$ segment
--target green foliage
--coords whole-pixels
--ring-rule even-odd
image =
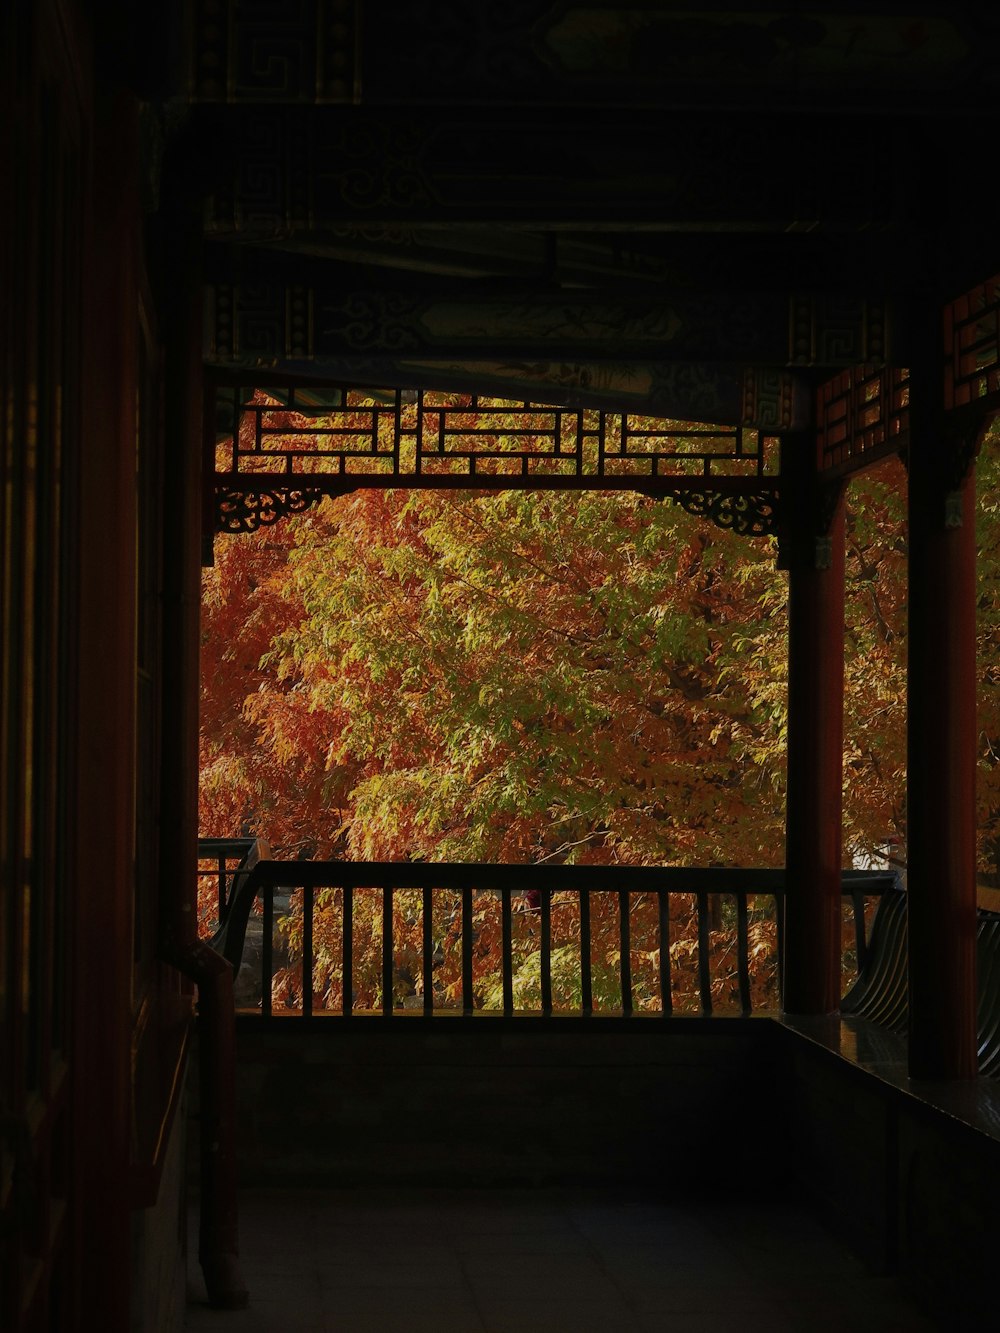
[[[754,809],[777,828],[781,799],[772,774],[762,784],[752,771],[777,700],[737,665],[770,569],[762,562],[732,571],[738,540],[725,533],[711,546],[701,526],[687,515],[631,496],[506,494],[483,496],[421,493],[363,496],[326,505],[321,514],[298,524],[281,596],[306,612],[275,638],[263,664],[283,689],[302,692],[312,713],[331,720],[325,763],[355,774],[347,846],[359,858],[411,855],[435,859],[610,860],[634,863],[756,860],[775,840],[760,823],[752,831],[746,794],[756,788],[771,792],[770,808],[755,794]]]

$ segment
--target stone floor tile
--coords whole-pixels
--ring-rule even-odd
[[[500,1256],[526,1263],[548,1256],[565,1256],[592,1257],[594,1252],[588,1239],[572,1230],[538,1232],[527,1228],[517,1232],[487,1233],[476,1232],[466,1235],[456,1233],[451,1242],[454,1252],[462,1258]]]
[[[494,1210],[473,1209],[463,1216],[458,1210],[444,1221],[442,1229],[445,1234],[466,1238],[476,1236],[515,1236],[527,1231],[534,1235],[571,1236],[579,1234],[566,1216],[519,1211],[513,1208]]]
[[[728,1310],[640,1312],[637,1317],[640,1333],[793,1333],[782,1321],[780,1313],[767,1309],[737,1309]],[[840,1333],[850,1333],[850,1329],[843,1329]]]
[[[308,1309],[320,1304],[322,1290],[319,1272],[315,1270],[305,1275],[297,1275],[278,1270],[263,1270],[255,1266],[244,1266],[244,1276],[255,1304],[259,1301],[270,1302],[289,1299],[293,1304],[304,1304]]]
[[[791,1333],[842,1333],[849,1329],[851,1333],[934,1333],[942,1327],[912,1305],[902,1302],[883,1302],[870,1306],[833,1303],[821,1304],[814,1299],[780,1306],[781,1327]],[[961,1333],[961,1324],[950,1323],[945,1326],[949,1333]]]
[[[621,1299],[621,1288],[594,1258],[573,1256],[549,1256],[527,1262],[500,1255],[468,1257],[463,1263],[468,1282],[481,1306],[486,1310],[495,1300],[511,1297],[542,1301],[565,1300],[615,1301]]]
[[[323,1307],[324,1315],[340,1333],[419,1333],[485,1333],[486,1327],[474,1301],[465,1294],[446,1292],[430,1296],[426,1288],[397,1288],[390,1291],[370,1288],[339,1288],[327,1295]]]
[[[496,1297],[484,1309],[485,1327],[492,1333],[641,1333],[642,1326],[635,1315],[623,1301],[546,1300]]]
[[[251,1309],[235,1313],[208,1310],[196,1257],[196,1215],[189,1229],[190,1300],[185,1328],[191,1333],[327,1333],[485,1333],[572,1333],[668,1330],[672,1333],[906,1333],[959,1332],[958,1326],[931,1321],[887,1278],[872,1277],[802,1209],[716,1204],[651,1206],[647,1197],[594,1191],[374,1191],[247,1191],[241,1202],[241,1259],[251,1290]]]
[[[331,1263],[320,1267],[319,1279],[323,1291],[327,1293],[343,1288],[349,1289],[363,1287],[388,1291],[399,1288],[415,1289],[428,1288],[436,1291],[453,1290],[465,1290],[465,1280],[462,1268],[457,1260],[451,1263],[438,1261],[422,1264],[387,1264],[368,1259],[354,1264]]]
[[[329,1266],[342,1267],[356,1264],[379,1265],[384,1267],[429,1266],[457,1266],[459,1256],[455,1245],[449,1241],[431,1240],[415,1241],[407,1238],[387,1240],[383,1237],[372,1239],[352,1237],[334,1241],[319,1231],[312,1247],[319,1258],[321,1270]]]
[[[782,1307],[774,1298],[769,1288],[761,1285],[712,1284],[705,1282],[693,1283],[682,1277],[675,1281],[659,1285],[623,1282],[622,1286],[633,1306],[644,1315],[651,1316],[660,1313],[707,1314],[725,1314],[734,1309],[759,1313],[780,1313]]]
[[[734,1262],[735,1256],[723,1246],[702,1238],[691,1238],[666,1245],[661,1243],[638,1240],[625,1243],[616,1235],[606,1240],[593,1235],[589,1239],[592,1247],[609,1269],[652,1273],[661,1272],[672,1274],[685,1271],[712,1273],[726,1270],[727,1265],[739,1270],[739,1265]]]
[[[342,1333],[320,1302],[294,1304],[286,1294],[282,1299],[268,1300],[254,1296],[247,1309],[239,1311],[222,1311],[211,1309],[206,1305],[188,1307],[184,1326],[186,1333]]]

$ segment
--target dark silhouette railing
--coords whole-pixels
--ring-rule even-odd
[[[260,859],[270,859],[271,853],[266,839],[249,836],[235,837],[209,837],[198,839],[199,865],[199,890],[206,881],[214,888],[214,914],[210,933],[215,933],[225,921],[234,892]]]
[[[907,969],[907,896],[903,891],[885,893],[881,899],[871,929],[870,945],[855,984],[844,997],[841,1007],[842,1014],[874,1022],[904,1037],[907,1031],[909,1011]],[[1000,914],[980,908],[977,915],[977,1049],[979,1073],[1000,1079]]]
[[[711,1015],[721,979],[712,963],[724,957],[736,1012],[751,1014],[756,968],[751,956],[751,928],[767,920],[774,949],[764,963],[776,975],[780,969],[782,904],[786,873],[779,869],[515,865],[463,863],[373,863],[270,860],[253,839],[203,841],[203,871],[219,877],[222,924],[212,941],[238,971],[254,969],[254,1005],[266,1019],[278,1012],[305,1017],[334,1013],[346,1018],[481,1013],[548,1018],[567,1011],[579,1016],[666,1017],[673,1013],[677,965],[672,961],[671,928],[682,915],[687,931],[684,958],[696,957],[693,981],[698,1013]],[[895,887],[895,873],[844,871],[843,891],[857,967],[864,968],[868,952],[864,904]],[[574,954],[579,958],[573,1005],[553,1003],[553,909],[572,913]],[[490,962],[500,970],[495,1002],[484,1006],[474,972],[480,906],[489,897],[493,924],[499,916],[499,947]],[[355,937],[356,902],[368,890],[382,895],[366,919],[380,940],[380,958],[372,959],[372,939],[368,938],[364,973],[376,996],[374,1004],[360,1003],[356,994],[359,960]],[[529,931],[537,969],[537,1004],[528,1009],[515,1005],[514,923]],[[648,966],[655,953],[655,991],[637,1003],[633,973],[633,921],[640,896],[644,901],[646,930],[652,929],[656,948],[642,951]],[[393,988],[399,921],[396,909],[404,894],[410,932],[418,958],[407,1003],[401,1004]],[[324,936],[336,930],[336,1001],[315,984],[317,906]],[[435,910],[439,922],[446,917],[455,975],[447,1001],[435,992],[435,970],[442,965],[441,931],[434,932]],[[609,968],[617,973],[615,990],[621,1001],[613,1009],[595,998],[595,968],[606,984]],[[274,930],[279,919],[294,934],[293,960],[278,957]],[[293,978],[294,1000],[276,1006],[272,995],[277,963],[278,974]],[[260,913],[257,958],[243,957],[251,913]],[[595,895],[602,895],[599,923],[594,914]],[[240,842],[245,859],[232,865]],[[594,954],[598,924],[602,950]]]

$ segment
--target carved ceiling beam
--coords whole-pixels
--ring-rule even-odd
[[[323,285],[288,284],[268,275],[250,273],[238,284],[217,283],[208,289],[206,360],[217,366],[263,368],[349,355],[508,360],[639,360],[769,366],[840,367],[905,357],[885,304],[853,295],[802,294],[789,299],[780,293],[672,293],[628,290],[611,293],[436,281],[423,284],[372,282],[346,271],[338,282],[331,275]]]
[[[454,102],[460,104],[652,108],[672,105],[754,109],[764,97],[769,105],[790,111],[824,102],[837,110],[855,104],[867,113],[992,106],[1000,89],[998,24],[988,7],[899,6],[888,3],[865,6],[861,24],[857,13],[834,6],[811,9],[730,4],[723,9],[663,2],[624,6],[617,0],[521,0],[516,4],[485,5],[481,0],[449,0],[448,4],[421,5],[409,0],[309,0],[294,4],[248,4],[238,0],[192,0],[189,96],[200,102],[311,104]]]

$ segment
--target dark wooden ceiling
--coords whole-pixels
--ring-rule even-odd
[[[780,370],[808,384],[861,361],[905,364],[914,308],[947,300],[1000,268],[988,161],[1000,82],[1000,20],[972,5],[826,5],[807,11],[748,5],[463,0],[459,3],[317,0],[281,6],[234,0],[195,0],[185,56],[187,109],[172,143],[204,204],[209,319],[206,358],[216,366],[291,374],[449,384],[467,373],[527,383],[575,379],[610,382],[641,370],[658,411],[714,407],[718,420],[737,418],[746,368]]]

